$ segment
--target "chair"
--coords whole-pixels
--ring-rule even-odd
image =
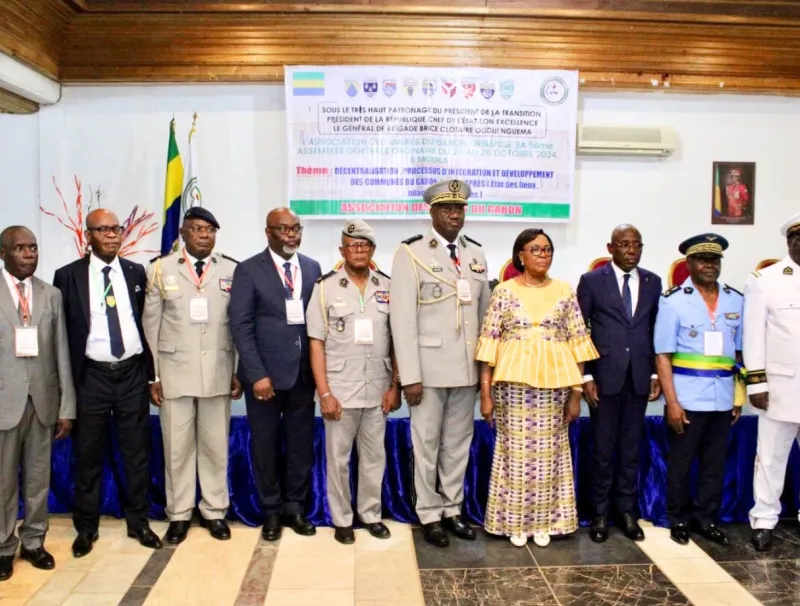
[[[593,260],[588,267],[588,271],[592,271],[603,267],[611,262],[612,258],[610,257],[600,257]]]
[[[690,275],[685,256],[673,262],[670,267],[668,274],[668,282],[669,288],[682,284]]]
[[[499,274],[499,282],[503,282],[518,276],[522,274],[514,267],[511,258],[501,267]]]
[[[780,261],[780,259],[770,258],[766,258],[768,259],[764,259],[757,264],[754,271],[759,271],[768,267]]]
[[[337,271],[342,268],[344,261],[344,259],[340,259],[334,264],[333,269],[333,271]],[[378,265],[373,261],[370,261],[370,265],[369,266],[372,271],[378,271],[379,269]]]

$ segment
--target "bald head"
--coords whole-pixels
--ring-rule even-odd
[[[6,271],[19,280],[24,280],[33,275],[38,265],[38,246],[34,234],[27,228],[23,226],[9,226],[0,233],[0,257],[3,261]]]
[[[100,208],[92,211],[86,216],[86,230],[85,235],[90,245],[92,254],[109,264],[116,257],[122,244],[122,235],[123,229],[120,225],[118,217],[109,210]]]
[[[86,216],[86,228],[90,229],[107,224],[111,226],[115,225],[119,225],[119,219],[114,213],[106,209],[100,208],[92,211]]]
[[[287,260],[295,254],[300,245],[302,237],[302,228],[298,215],[290,209],[285,207],[280,207],[268,212],[267,219],[266,233],[270,249],[278,255]]]
[[[620,224],[612,230],[610,243],[607,245],[607,249],[612,258],[614,264],[626,273],[631,271],[638,266],[641,258],[643,245],[641,235],[638,229],[632,225],[628,224]]]
[[[635,234],[641,241],[641,235],[639,231],[634,225],[628,224],[623,223],[616,226],[612,231],[610,241],[613,243],[615,240],[619,240],[629,233],[628,232]]]
[[[23,236],[35,242],[36,240],[34,235],[27,227],[16,225],[14,226],[10,226],[4,229],[0,234],[0,247],[6,250],[10,249],[18,236]]]

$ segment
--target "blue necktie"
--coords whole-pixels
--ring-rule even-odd
[[[123,356],[125,351],[115,294],[111,283],[110,276],[111,266],[105,266],[102,271],[104,275],[104,292],[106,292],[106,296],[104,301],[108,325],[111,352],[114,357],[119,359]],[[109,300],[113,301],[113,305],[109,304]]]
[[[623,285],[622,292],[623,303],[629,319],[632,319],[633,313],[632,296],[629,283],[630,279],[630,274],[626,273],[624,276],[624,281]]]
[[[293,294],[294,290],[293,283],[293,279],[291,269],[291,262],[287,262],[283,264],[284,269],[285,281],[285,287],[286,299],[289,300],[293,299]]]

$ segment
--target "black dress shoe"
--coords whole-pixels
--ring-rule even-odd
[[[201,516],[200,519],[200,523],[201,527],[208,529],[211,536],[218,540],[229,540],[231,537],[230,529],[225,520],[221,519],[207,520]]]
[[[427,542],[437,547],[447,547],[449,544],[449,539],[441,523],[439,522],[431,522],[433,523],[424,524],[422,528],[424,537]]]
[[[602,543],[606,541],[609,533],[608,526],[608,520],[606,515],[599,515],[594,518],[589,531],[589,535],[591,540],[596,543]]]
[[[644,532],[633,515],[629,513],[622,514],[621,528],[625,536],[632,541],[643,541],[645,538]]]
[[[334,536],[335,540],[342,544],[347,545],[352,545],[355,541],[355,535],[352,526],[342,527],[335,527],[335,532]]]
[[[752,532],[751,538],[751,542],[756,550],[757,551],[762,552],[770,550],[772,542],[773,534],[772,529],[757,529]]]
[[[72,551],[75,558],[80,558],[89,554],[92,550],[94,542],[98,540],[99,536],[96,530],[94,533],[83,532],[79,532],[72,545]]]
[[[452,533],[459,538],[466,540],[476,540],[476,532],[457,515],[454,516],[443,518],[441,524],[444,528]]]
[[[730,542],[727,536],[714,524],[704,524],[695,520],[692,523],[692,530],[709,540],[723,546],[728,546]]]
[[[281,538],[282,530],[279,517],[276,513],[268,516],[262,528],[261,536],[263,540],[271,542],[277,541]]]
[[[386,539],[390,538],[391,534],[387,526],[381,522],[373,523],[364,523],[362,522],[365,528],[369,533],[372,536],[379,539]]]
[[[13,565],[14,555],[10,556],[0,556],[0,581],[4,581],[9,579],[13,574]]]
[[[33,567],[43,570],[51,570],[55,568],[55,561],[52,555],[46,551],[44,547],[40,547],[30,550],[23,548],[20,551],[20,558],[31,563]]]
[[[169,525],[166,533],[164,539],[167,543],[175,545],[179,544],[185,540],[189,529],[191,525],[191,521],[172,521]]]
[[[671,539],[678,543],[682,545],[688,544],[689,540],[689,530],[688,526],[685,522],[681,522],[671,527],[670,531],[670,535]]]
[[[152,549],[161,549],[163,545],[161,541],[157,536],[150,528],[148,524],[137,528],[128,528],[127,533],[127,537],[137,539],[140,544],[144,547]]]
[[[316,528],[302,515],[283,515],[281,521],[283,526],[293,529],[298,534],[304,536],[312,536],[316,534]]]

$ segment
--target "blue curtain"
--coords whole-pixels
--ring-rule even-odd
[[[748,522],[747,514],[753,502],[753,473],[756,447],[757,417],[743,416],[733,429],[727,453],[724,490],[720,516],[721,522]],[[412,479],[410,426],[407,418],[389,418],[386,435],[387,469],[383,484],[384,516],[402,522],[416,522],[411,494]],[[666,428],[662,417],[648,416],[645,425],[645,437],[641,444],[639,505],[642,517],[660,525],[665,525],[666,455]],[[246,417],[233,417],[231,423],[229,477],[231,504],[229,518],[250,525],[260,525],[262,518],[253,478],[253,469],[249,450],[250,432]],[[494,442],[494,432],[483,420],[476,420],[465,484],[464,514],[471,522],[482,523],[487,494]],[[590,487],[591,467],[591,438],[589,417],[580,417],[570,428],[579,517],[584,524],[592,515]],[[56,443],[53,450],[51,491],[49,497],[50,512],[69,513],[73,507],[74,471],[71,443],[69,439]],[[309,519],[317,525],[331,525],[326,495],[324,427],[321,419],[317,417],[314,442],[315,462],[312,473],[308,510]],[[124,471],[113,429],[102,479],[101,510],[104,515],[123,517],[122,486]],[[164,465],[163,446],[158,416],[152,416],[151,497],[150,517],[161,519],[165,518]],[[789,463],[783,500],[783,515],[796,515],[800,488],[800,452],[795,444]],[[357,492],[357,479],[353,473],[353,495]]]

